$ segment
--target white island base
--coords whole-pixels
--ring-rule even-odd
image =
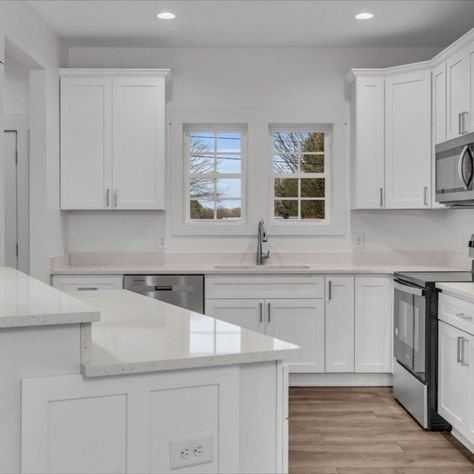
[[[0,367],[4,375],[0,411],[4,423],[0,424],[0,472],[70,473],[247,472],[287,472],[288,443],[288,376],[283,360],[298,353],[300,348],[291,344],[142,296],[121,290],[81,293],[83,319],[72,318],[61,306],[51,320],[32,322],[32,327],[15,327],[13,323],[0,330]],[[100,310],[100,322],[94,309]]]

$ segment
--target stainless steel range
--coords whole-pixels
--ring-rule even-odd
[[[438,291],[435,286],[437,282],[469,282],[474,281],[473,272],[396,272],[394,277],[394,353],[395,359],[393,389],[394,396],[425,429],[434,430],[447,430],[451,427],[437,412],[438,341]]]

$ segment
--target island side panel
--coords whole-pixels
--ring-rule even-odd
[[[20,472],[21,398],[21,380],[25,377],[36,377],[55,376],[69,374],[78,374],[80,370],[80,331],[79,324],[71,325],[50,326],[0,329],[0,373],[1,377],[0,392],[0,473],[7,473]]]

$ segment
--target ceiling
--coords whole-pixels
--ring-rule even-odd
[[[259,0],[218,0],[212,1],[190,0],[172,1],[110,0],[30,0],[32,5],[60,36],[69,40],[69,44],[103,46],[217,47],[310,47],[373,46],[396,47],[419,46],[444,47],[474,26],[474,0],[386,0],[370,1],[348,0],[341,1]],[[354,19],[354,14],[368,10],[376,15],[372,20],[358,21]],[[175,20],[158,20],[155,15],[162,11],[172,11],[177,15]]]

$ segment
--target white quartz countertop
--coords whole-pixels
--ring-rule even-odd
[[[82,345],[82,374],[88,377],[183,369],[278,360],[282,360],[298,354],[301,349],[295,345],[160,301],[124,290],[108,290],[106,291],[82,291],[78,296],[83,302],[98,309],[101,314],[101,320],[91,325],[90,341],[85,335]]]
[[[361,264],[345,263],[292,264],[268,264],[260,266],[255,265],[221,264],[194,264],[133,265],[68,265],[56,268],[51,271],[51,275],[112,274],[241,274],[391,274],[401,271],[447,271],[460,270],[460,267],[402,264]]]
[[[458,283],[436,283],[436,287],[445,292],[449,293],[469,299],[474,300],[474,283],[464,282],[460,282]]]
[[[100,316],[98,311],[85,303],[67,294],[61,292],[21,272],[9,267],[0,267],[0,328],[6,328],[84,323],[98,321]]]

